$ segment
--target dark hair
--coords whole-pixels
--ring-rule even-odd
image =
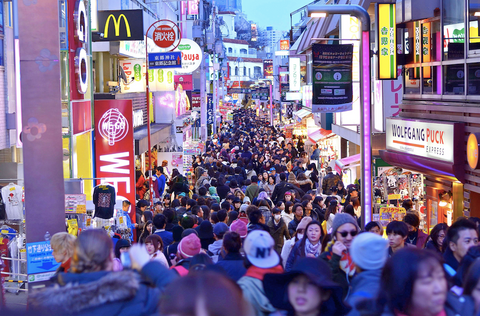
[[[131,204],[131,202],[127,200],[123,200],[122,203],[123,206],[130,206]]]
[[[478,236],[476,225],[476,224],[469,220],[464,218],[459,220],[458,220],[452,224],[447,231],[447,246],[449,241],[450,242],[457,243],[459,236],[460,231],[467,230],[471,229],[476,231]]]
[[[420,219],[419,218],[416,214],[411,213],[407,213],[409,214],[406,214],[403,220],[406,223],[416,228],[418,228],[420,223]]]
[[[186,206],[187,205],[191,207],[195,206],[196,204],[197,206],[197,202],[193,199],[188,199]]]
[[[313,204],[315,204],[319,205],[321,201],[322,202],[323,201],[323,197],[321,196],[316,196],[313,201]]]
[[[303,200],[301,204],[304,210],[306,209],[306,207],[310,201],[311,200],[305,199],[307,200]]]
[[[304,210],[303,205],[300,203],[295,203],[292,210],[295,214],[297,208],[299,207],[302,208],[303,212]]]
[[[239,253],[240,250],[242,246],[242,243],[240,235],[236,232],[230,231],[223,236],[223,246],[225,250],[229,253]]]
[[[115,252],[115,257],[120,259],[120,249],[123,248],[129,248],[131,245],[130,240],[124,239],[119,239],[115,245],[114,254]]]
[[[350,201],[351,201],[354,207],[357,207],[361,205],[360,203],[360,199],[357,197],[352,197]]]
[[[259,207],[264,206],[262,207],[267,207],[270,211],[270,205],[267,201],[262,199],[263,200],[256,200],[258,201],[258,205],[257,206]]]
[[[389,223],[386,228],[386,234],[388,235],[392,233],[400,236],[405,237],[407,236],[409,232],[408,227],[404,222],[398,221],[393,221]]]
[[[238,213],[237,211],[232,211],[228,213],[228,218],[227,225],[230,226],[232,222],[236,220],[237,219],[239,214]]]
[[[254,211],[258,210],[258,207],[254,205],[249,205],[246,210],[246,213],[248,217],[250,213]]]
[[[381,230],[382,229],[378,223],[374,221],[373,221],[369,222],[369,223],[365,225],[365,232],[370,232],[373,228],[377,227]]]
[[[402,202],[402,207],[405,208],[406,211],[408,211],[408,210],[413,208],[413,203],[411,199],[407,199]]]
[[[464,279],[463,287],[464,291],[463,290],[463,295],[466,295],[471,296],[473,291],[476,287],[480,278],[480,259],[476,258],[470,266],[467,273],[465,278]]]
[[[217,212],[217,215],[219,222],[224,222],[227,217],[227,211],[225,209],[221,209],[221,210]]]
[[[349,204],[347,205],[346,205],[343,211],[345,213],[349,214],[353,217],[356,218],[356,216],[354,210],[354,206],[350,204]]]
[[[166,216],[162,214],[157,214],[153,219],[153,225],[154,225],[156,229],[162,229],[165,227],[166,223]]]
[[[149,220],[145,222],[142,232],[138,239],[138,240],[140,243],[144,243],[145,238],[150,235],[153,231],[150,233],[148,230],[148,225],[152,224],[153,226],[153,222],[150,220]],[[117,243],[118,245],[118,240],[116,245],[115,246],[115,250],[116,248]],[[151,229],[153,230],[153,228]]]
[[[188,197],[183,196],[180,200],[180,202],[181,206],[186,207],[188,199],[186,198]]]
[[[154,246],[155,250],[155,252],[158,251],[163,251],[164,247],[162,238],[158,235],[154,234],[150,235],[145,239],[145,244],[150,243]]]
[[[217,214],[217,212],[212,212],[210,215],[210,219],[212,220],[214,224],[218,223],[219,221]]]
[[[174,199],[171,203],[171,205],[173,208],[177,208],[177,207],[181,206],[181,204],[179,200],[178,199]]]
[[[203,218],[204,220],[208,220],[210,217],[210,208],[206,205],[202,205],[201,208],[203,212]]]
[[[211,210],[215,212],[219,211],[221,208],[219,204],[217,203],[213,203],[211,206]]]
[[[285,173],[281,173],[280,175],[280,179],[281,181],[285,181],[286,180],[286,176]]]
[[[466,278],[468,272],[472,264],[476,259],[480,258],[480,246],[474,246],[470,247],[465,255],[462,259],[457,270],[457,272],[454,277],[454,284],[457,286],[462,287],[463,284],[468,281]]]
[[[258,182],[258,177],[255,175],[251,177],[251,182],[254,183]]]
[[[272,214],[282,213],[281,212],[281,210],[280,209],[275,207],[276,208],[274,208],[271,210]]]
[[[424,250],[413,247],[407,247],[396,252],[394,256],[388,259],[383,271],[380,284],[380,288],[378,302],[378,307],[382,309],[385,304],[390,312],[399,312],[406,315],[410,308],[414,285],[415,281],[419,274],[421,266],[425,266],[430,269],[436,265],[442,267],[441,260],[438,255],[428,250]]]
[[[303,237],[300,242],[299,247],[300,252],[299,252],[301,257],[305,257],[305,249],[306,239],[308,238],[307,235],[308,228],[312,225],[318,225],[320,228],[320,238],[319,242],[321,245],[324,237],[324,235],[323,230],[320,222],[314,220],[310,222],[306,226]],[[320,251],[322,250],[321,248]]]
[[[436,225],[435,225],[431,231],[429,237],[431,240],[434,246],[438,251],[442,253],[445,251],[445,247],[442,246],[444,245],[438,245],[437,241],[440,233],[442,231],[444,231],[446,236],[446,233],[448,229],[448,225],[444,223],[440,223]]]
[[[205,196],[207,193],[207,189],[203,186],[199,188],[198,191],[199,195],[201,196]]]
[[[337,200],[335,199],[336,200],[331,200],[329,205],[325,213],[325,217],[323,218],[328,221],[330,214],[334,214],[335,215],[337,211]]]
[[[185,230],[189,228],[193,228],[196,222],[196,217],[195,219],[194,215],[188,215],[186,216],[182,216],[180,222],[181,225]]]
[[[254,210],[248,214],[248,217],[251,224],[258,224],[260,219],[262,218],[262,212],[260,210],[256,209],[257,210]]]
[[[294,202],[288,201],[286,202],[285,203],[285,213],[290,214],[291,214],[291,211],[288,209],[295,204],[292,203]]]
[[[221,209],[230,210],[231,206],[231,204],[227,201],[225,201],[220,204]]]
[[[175,218],[175,211],[172,209],[168,208],[163,211],[163,214],[166,218],[167,223],[173,223],[173,222]]]
[[[198,215],[198,213],[200,210],[201,209],[199,205],[196,205],[191,208],[191,213],[194,215]]]
[[[206,266],[212,265],[213,263],[212,259],[206,254],[204,253],[200,253],[196,255],[195,255],[190,259],[190,263],[189,270],[192,271],[196,271],[205,270]]]

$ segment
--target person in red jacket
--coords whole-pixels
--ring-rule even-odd
[[[139,195],[139,199],[143,199],[145,194],[147,190],[147,187],[144,185],[146,181],[142,171],[138,170],[136,172],[136,180],[137,178],[136,187],[136,194]]]

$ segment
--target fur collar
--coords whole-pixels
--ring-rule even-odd
[[[62,314],[73,314],[81,312],[86,309],[96,307],[105,304],[125,300],[129,300],[135,297],[140,285],[139,279],[134,271],[121,271],[119,272],[111,272],[100,278],[91,282],[69,283],[64,286],[56,285],[30,294],[28,299],[29,307],[35,310],[46,310],[57,311]]]
[[[311,186],[312,182],[310,179],[305,179],[307,180],[297,180],[298,184],[301,185],[310,184]]]

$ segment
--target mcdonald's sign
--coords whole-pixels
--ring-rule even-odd
[[[96,41],[119,41],[140,40],[144,40],[143,17],[143,10],[115,10],[113,11],[98,11],[98,25],[97,30],[103,34],[103,38],[96,39]]]

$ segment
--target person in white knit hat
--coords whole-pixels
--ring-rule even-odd
[[[350,255],[356,267],[356,276],[352,281],[352,285],[351,292],[346,301],[352,308],[348,316],[356,316],[360,314],[356,308],[356,304],[360,301],[367,299],[372,299],[377,297],[380,286],[380,282],[382,271],[388,257],[388,244],[387,240],[373,233],[366,232],[359,235],[354,239],[350,249]]]

